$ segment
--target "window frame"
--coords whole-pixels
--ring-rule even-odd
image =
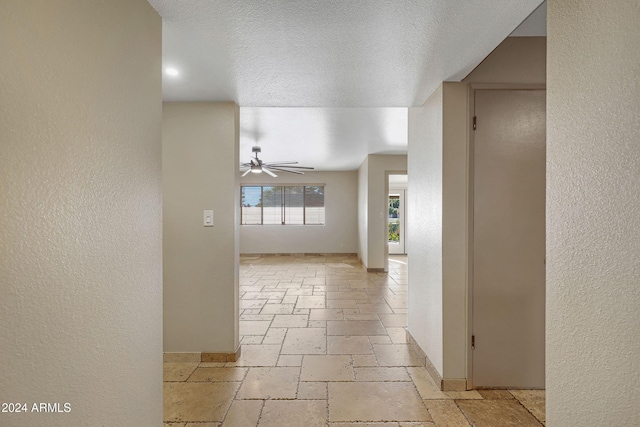
[[[283,185],[259,184],[246,183],[240,185],[240,225],[245,226],[326,226],[326,193],[326,184],[287,184]],[[260,188],[260,223],[251,224],[243,222],[243,211],[245,207],[242,202],[242,196],[245,187]],[[280,208],[281,224],[264,224],[264,187],[280,188]],[[295,224],[287,223],[287,216],[284,212],[289,205],[285,204],[286,196],[286,187],[302,187],[302,204],[303,220],[302,224]],[[322,198],[324,213],[323,223],[307,224],[307,187],[318,187],[322,188]]]

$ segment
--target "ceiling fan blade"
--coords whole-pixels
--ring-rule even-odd
[[[242,177],[243,177],[250,173],[251,171],[251,169],[248,169],[248,170],[244,172],[241,176]]]
[[[274,178],[278,176],[272,171],[278,171],[298,174],[303,175],[305,173],[300,170],[314,170],[314,167],[296,166],[299,162],[295,161],[264,162],[258,158],[258,153],[261,153],[260,147],[256,146],[251,149],[255,156],[250,158],[250,163],[241,163],[241,168],[243,167],[250,168],[242,175],[243,177],[252,171],[257,172],[263,171]]]
[[[283,172],[286,172],[298,174],[303,174],[305,173],[300,171],[294,170],[290,170],[274,167],[271,168],[271,169]],[[264,171],[264,168],[263,169]]]
[[[296,164],[299,162],[291,161],[284,161],[282,162],[274,162],[264,163],[262,164],[271,165],[287,165],[292,164],[290,165]]]
[[[299,169],[312,170],[315,168],[311,167],[298,166],[280,165],[271,165],[271,167],[280,167],[289,169]]]
[[[268,169],[264,167],[264,166],[263,164],[262,170],[266,173],[272,176],[273,177],[277,177],[277,175]]]

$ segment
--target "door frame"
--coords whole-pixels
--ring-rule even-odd
[[[383,188],[385,196],[384,196],[386,201],[385,206],[386,206],[385,211],[388,211],[389,180],[389,175],[408,175],[407,169],[403,170],[385,170],[385,177],[384,188]],[[384,242],[384,271],[389,273],[389,257],[388,242],[388,238],[385,237]],[[384,222],[384,236],[388,236],[388,222],[386,219]],[[406,243],[405,244],[405,252],[407,252]],[[407,183],[407,190],[409,186]]]
[[[399,215],[398,217],[400,225],[400,241],[398,242],[402,244],[402,252],[398,253],[394,253],[393,255],[407,255],[406,246],[406,232],[405,228],[406,222],[406,210],[405,206],[406,202],[406,194],[407,190],[406,187],[390,187],[389,190],[388,198],[393,194],[397,192],[399,199]],[[388,248],[389,251],[389,242],[387,242]],[[392,254],[389,252],[390,256]]]
[[[467,219],[468,217],[467,232],[467,321],[467,390],[473,389],[473,350],[472,346],[473,324],[473,293],[474,289],[473,284],[474,271],[473,266],[474,236],[474,158],[475,136],[473,119],[475,115],[475,90],[546,90],[546,84],[516,84],[508,83],[504,84],[498,83],[493,84],[489,83],[470,83],[468,87],[468,124],[467,157],[468,161],[467,180],[467,193],[468,197],[467,210]]]

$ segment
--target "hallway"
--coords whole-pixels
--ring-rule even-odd
[[[241,256],[240,277],[240,312],[241,358],[236,362],[164,363],[164,418],[166,427],[229,427],[394,426],[517,426],[521,427],[545,425],[544,391],[509,390],[450,392],[440,391],[407,344],[405,331],[407,306],[407,256],[390,256],[389,274],[366,272],[355,257],[337,256]]]

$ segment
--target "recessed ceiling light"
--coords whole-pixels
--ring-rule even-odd
[[[176,69],[170,67],[165,69],[166,74],[170,76],[177,76],[179,73],[180,72]]]

